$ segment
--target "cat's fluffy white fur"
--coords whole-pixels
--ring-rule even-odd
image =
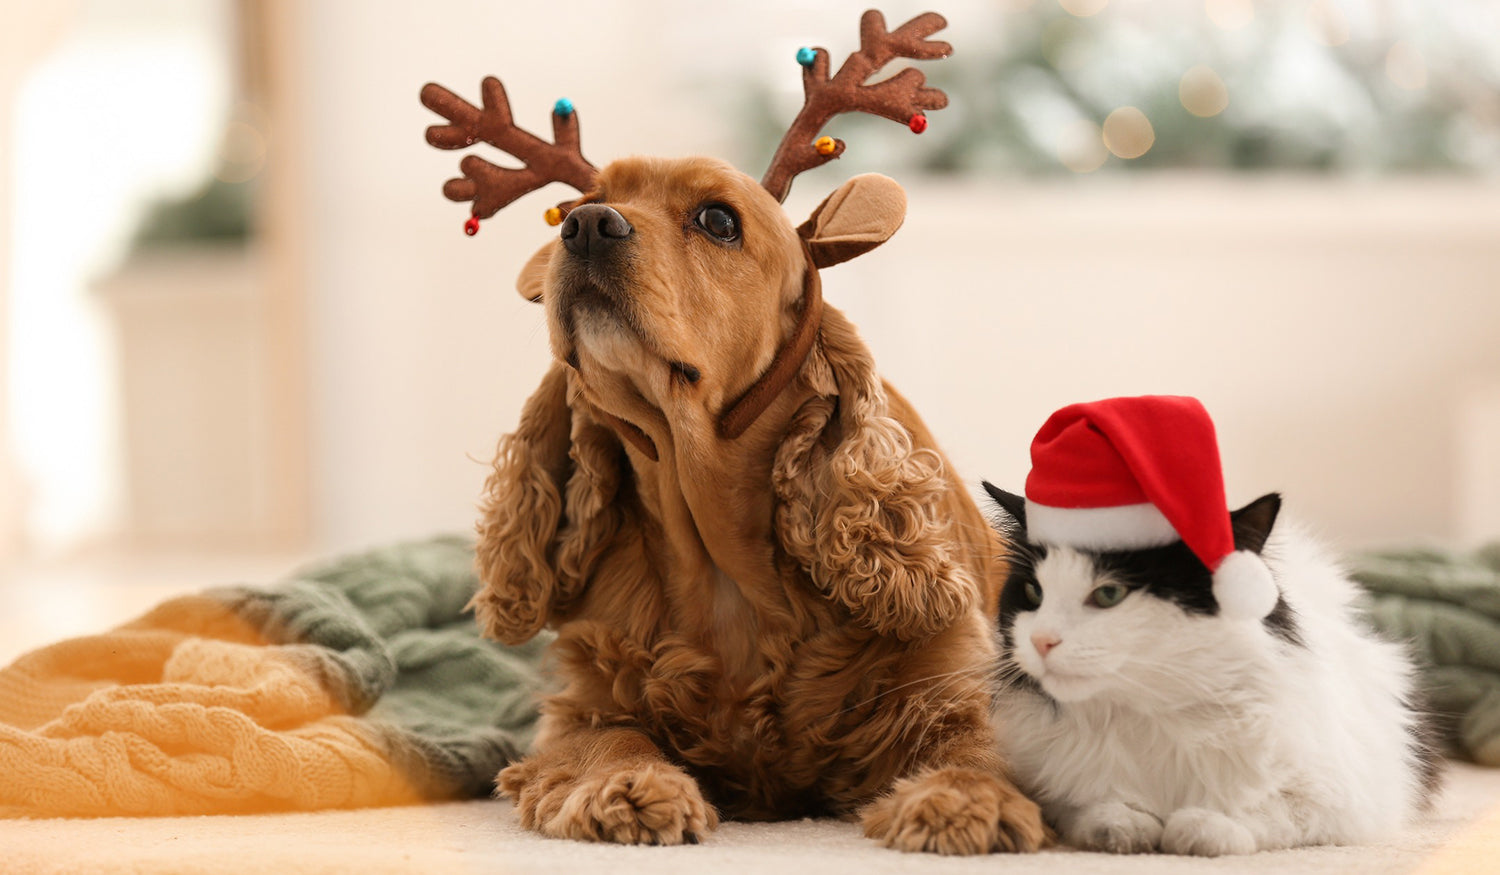
[[[1035,568],[1044,595],[1040,608],[1014,615],[1012,665],[1034,678],[1051,698],[1018,684],[999,697],[995,718],[1014,770],[1069,844],[1104,851],[1218,855],[1313,844],[1366,843],[1406,824],[1425,803],[1423,752],[1413,742],[1416,717],[1408,707],[1413,671],[1402,649],[1365,631],[1352,614],[1356,588],[1312,539],[1282,520],[1263,552],[1295,617],[1300,646],[1269,633],[1260,621],[1187,614],[1174,604],[1137,591],[1109,610],[1084,604],[1089,592],[1102,582],[1086,554],[1054,548]],[[1060,640],[1043,658],[1034,639],[1043,645]]]

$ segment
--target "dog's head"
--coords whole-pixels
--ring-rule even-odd
[[[556,364],[497,453],[480,528],[480,571],[486,587],[475,603],[488,632],[507,641],[523,641],[567,609],[583,591],[635,502],[617,500],[619,488],[632,480],[625,446],[634,444],[648,467],[657,462],[656,445],[640,428],[725,456],[738,451],[721,426],[785,359],[809,388],[787,419],[764,419],[775,436],[767,494],[775,496],[776,529],[783,549],[808,570],[816,584],[871,629],[907,638],[933,634],[971,606],[978,591],[959,557],[963,549],[944,510],[945,494],[961,490],[903,409],[892,403],[857,332],[836,309],[826,309],[811,356],[787,359],[817,290],[818,270],[867,251],[892,236],[904,217],[905,196],[892,180],[874,175],[856,177],[830,195],[802,225],[794,228],[776,201],[752,179],[709,159],[628,159],[605,167],[594,190],[562,223],[558,239],[542,248],[523,269],[517,286],[524,297],[545,302]]]
[[[894,181],[875,175],[856,177],[832,195],[800,229],[794,228],[777,201],[756,180],[715,159],[632,158],[614,162],[600,171],[594,188],[561,224],[559,238],[543,247],[522,270],[517,288],[524,297],[545,302],[554,356],[575,368],[592,399],[629,423],[664,421],[707,429],[755,384],[795,333],[806,306],[813,271],[877,246],[895,232],[904,217],[905,197]]]
[[[894,182],[854,179],[823,203],[808,224],[794,230],[779,209],[796,175],[843,155],[845,142],[818,133],[836,114],[861,111],[903,123],[918,134],[927,128],[926,111],[946,107],[947,94],[926,85],[924,73],[910,66],[878,82],[870,82],[894,59],[934,60],[952,53],[949,43],[928,38],[947,25],[941,14],[925,13],[892,30],[878,10],[867,10],[860,20],[860,47],[836,70],[824,48],[803,48],[795,55],[803,76],[804,101],[759,184],[724,164],[708,159],[672,160],[639,158],[617,161],[600,171],[582,156],[578,115],[566,98],[554,104],[552,143],[516,126],[502,82],[489,76],[481,82],[481,107],[432,82],[422,88],[421,100],[449,122],[427,129],[427,142],[443,149],[464,149],[483,141],[521,160],[521,168],[506,168],[469,154],[459,164],[464,175],[443,185],[451,200],[473,202],[465,232],[477,233],[481,219],[551,182],[565,182],[585,194],[548,212],[549,221],[562,224],[560,240],[536,254],[521,275],[520,290],[530,300],[547,300],[553,352],[582,375],[582,391],[619,421],[637,448],[654,458],[655,448],[632,420],[657,423],[722,411],[715,433],[736,438],[791,378],[813,345],[821,309],[816,270],[868,250],[891,235],[904,215],[904,197]]]
[[[775,511],[780,544],[824,592],[870,628],[904,637],[932,634],[968,608],[977,590],[956,556],[961,539],[944,507],[945,498],[962,492],[909,409],[889,398],[864,344],[841,313],[823,308],[817,270],[858,255],[889,239],[904,217],[905,196],[893,181],[876,175],[855,177],[832,194],[797,228],[780,208],[795,175],[842,155],[844,142],[817,134],[834,114],[860,110],[925,130],[925,111],[945,106],[948,98],[911,66],[879,82],[869,82],[892,58],[944,58],[952,47],[927,37],[946,26],[941,16],[928,12],[891,31],[874,9],[861,18],[860,48],[835,72],[825,48],[801,50],[805,102],[760,183],[714,159],[631,158],[597,169],[580,154],[578,117],[566,99],[554,106],[552,143],[516,127],[500,80],[485,78],[479,107],[432,83],[423,89],[422,102],[449,121],[427,129],[429,144],[459,150],[482,140],[523,161],[520,168],[499,167],[471,154],[459,163],[464,176],[444,184],[445,196],[473,203],[466,233],[510,202],[553,181],[567,182],[584,196],[547,212],[561,232],[528,262],[517,283],[523,296],[545,303],[555,364],[528,402],[516,431],[502,439],[486,489],[478,550],[483,588],[474,603],[489,634],[519,642],[569,610],[640,503],[617,500],[634,467],[659,460],[649,433],[698,442],[689,458],[723,458],[776,397],[794,399],[762,419],[757,453],[771,453],[771,482],[751,482]],[[782,391],[800,376],[805,391],[793,396]],[[629,458],[627,443],[648,461]]]

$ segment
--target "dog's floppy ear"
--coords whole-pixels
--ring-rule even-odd
[[[807,240],[814,264],[819,268],[831,266],[853,258],[882,244],[898,230],[905,218],[906,198],[903,190],[893,179],[874,173],[856,176],[837,189],[816,208],[810,218],[797,229],[800,236]]]
[[[519,644],[533,637],[546,623],[580,594],[606,544],[618,528],[620,511],[613,506],[625,453],[611,432],[572,404],[566,366],[555,363],[524,407],[518,428],[500,440],[481,504],[476,561],[481,587],[471,603],[486,634],[508,644]]]
[[[815,396],[798,412],[774,462],[773,483],[778,498],[777,529],[785,550],[808,570],[815,584],[868,628],[903,639],[925,638],[947,627],[974,604],[979,588],[959,559],[961,544],[943,510],[946,491],[955,487],[944,473],[942,457],[932,449],[914,448],[912,433],[896,418],[867,348],[844,316],[830,306],[823,317],[821,361],[809,364],[831,373],[837,397]]]
[[[517,278],[516,287],[522,297],[534,303],[542,302],[545,281],[551,258],[556,246],[555,242],[544,246],[531,257],[522,268]]]

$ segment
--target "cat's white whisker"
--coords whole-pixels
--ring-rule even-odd
[[[862,707],[901,690],[917,685],[954,677],[986,672],[991,669],[981,666],[973,666],[949,672],[925,676],[903,683],[882,691],[868,698],[840,710],[836,715],[843,715]]]

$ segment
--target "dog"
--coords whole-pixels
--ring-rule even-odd
[[[500,440],[481,504],[476,560],[482,585],[472,604],[485,633],[507,643],[524,643],[548,625],[561,688],[545,699],[534,752],[496,777],[526,827],[560,838],[671,845],[699,840],[720,818],[859,817],[867,835],[894,849],[955,854],[1036,850],[1051,839],[1036,805],[1015,788],[994,742],[989,679],[999,648],[990,622],[1006,572],[1006,545],[984,518],[910,404],[878,376],[870,352],[844,314],[823,303],[819,272],[887,241],[905,218],[905,195],[895,181],[860,175],[841,186],[795,229],[780,206],[796,174],[840,156],[846,144],[817,132],[836,113],[861,110],[925,130],[925,112],[948,103],[915,67],[867,84],[893,58],[941,59],[952,47],[928,37],[947,23],[928,12],[891,31],[874,9],[861,18],[861,47],[834,72],[826,49],[801,49],[805,101],[760,183],[716,159],[627,158],[597,169],[581,156],[577,115],[567,99],[554,105],[552,143],[515,127],[502,83],[488,76],[477,108],[436,83],[423,87],[422,102],[450,122],[427,129],[429,144],[459,150],[482,140],[522,160],[521,168],[500,167],[469,154],[443,193],[473,206],[465,231],[526,193],[561,180],[584,194],[547,212],[560,233],[521,269],[519,293],[545,305],[553,363],[524,407],[517,430]]]
[[[521,273],[521,295],[545,302],[554,363],[524,408],[518,430],[502,439],[485,489],[478,550],[482,589],[474,603],[486,633],[508,643],[526,641],[547,623],[558,629],[553,651],[565,686],[546,699],[535,753],[499,773],[499,790],[516,801],[522,824],[552,836],[631,843],[691,843],[715,827],[719,814],[752,820],[858,814],[868,835],[895,849],[955,854],[1036,850],[1047,840],[1037,807],[1015,788],[994,746],[984,672],[997,653],[987,621],[1005,572],[1004,549],[909,403],[877,377],[870,352],[843,314],[825,304],[815,342],[791,381],[734,441],[721,436],[721,413],[749,390],[797,330],[813,264],[879,245],[904,218],[904,194],[884,176],[857,177],[827,198],[800,235],[759,183],[717,160],[630,158],[605,166],[590,194]]]

